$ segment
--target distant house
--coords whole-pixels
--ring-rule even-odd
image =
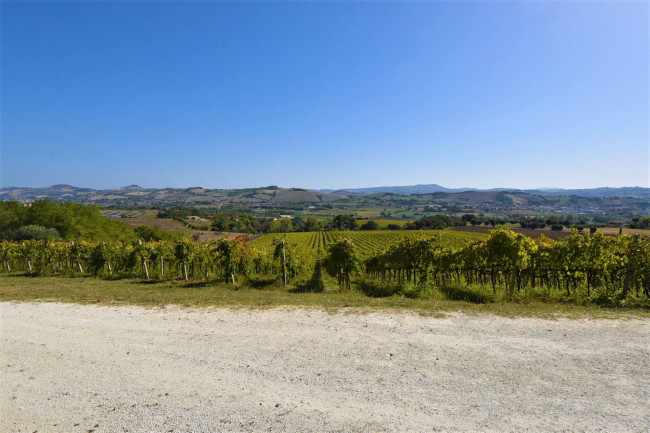
[[[210,219],[214,219],[214,215],[207,215],[207,218]]]
[[[191,215],[193,216],[188,216],[187,219],[195,221],[199,221],[200,219],[200,217],[195,215]]]
[[[624,226],[625,222],[625,221],[620,220],[616,220],[614,221],[610,221],[609,226],[610,227],[620,227]]]
[[[286,218],[291,219],[294,217],[290,215],[280,215],[281,220],[282,219]]]

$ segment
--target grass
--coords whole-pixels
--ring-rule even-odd
[[[579,318],[613,318],[650,317],[650,312],[640,309],[614,309],[539,301],[534,299],[478,303],[475,298],[468,301],[448,299],[441,290],[436,296],[429,296],[424,299],[412,298],[400,295],[384,297],[368,297],[359,290],[341,290],[326,279],[324,293],[301,292],[294,287],[284,288],[276,282],[234,286],[221,283],[145,282],[138,280],[105,280],[88,277],[35,277],[3,274],[0,278],[0,301],[39,302],[60,302],[84,304],[157,306],[169,304],[192,307],[263,308],[286,306],[297,307],[314,307],[334,312],[341,311],[369,312],[379,310],[413,311],[425,315],[459,311],[472,314],[494,314],[508,317]],[[458,291],[450,292],[449,297],[463,297]]]

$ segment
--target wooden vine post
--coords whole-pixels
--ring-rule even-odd
[[[283,282],[284,286],[287,286],[287,281],[286,262],[286,261],[285,241],[283,239],[282,244],[282,260],[283,270],[282,268],[283,276]]]
[[[147,262],[145,257],[144,252],[142,248],[142,242],[143,241],[139,240],[138,241],[140,248],[140,253],[145,272],[146,278],[148,282],[150,280],[150,276],[148,270]]]
[[[31,261],[27,255],[27,263],[30,274],[32,271],[32,266]],[[27,248],[25,242],[23,242],[22,245],[25,251],[26,252],[27,252]]]

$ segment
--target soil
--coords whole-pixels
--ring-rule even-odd
[[[345,312],[333,314],[316,309],[271,309],[265,310],[157,308],[91,306],[51,303],[0,303],[0,432],[83,432],[348,431],[369,432],[496,431],[646,432],[650,423],[650,319],[613,320],[508,318],[457,313],[437,317],[385,312]]]

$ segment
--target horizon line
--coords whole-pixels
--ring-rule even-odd
[[[650,189],[650,187],[638,186],[626,186],[614,187],[608,186],[586,187],[536,187],[532,188],[512,187],[446,187],[436,183],[426,184],[421,183],[405,185],[387,185],[363,187],[352,187],[334,188],[330,187],[322,188],[314,188],[294,186],[281,186],[273,184],[258,186],[238,187],[234,188],[222,187],[206,187],[198,185],[186,186],[171,186],[155,187],[143,186],[136,184],[131,184],[123,186],[99,188],[95,187],[79,186],[63,183],[59,183],[46,186],[6,186],[0,187],[0,190],[16,188],[33,189],[40,189],[51,188],[59,186],[64,186],[81,189],[104,190],[108,190],[125,189],[129,187],[147,189],[191,189],[196,188],[218,190],[226,190],[255,189],[273,187],[281,189],[292,189],[290,188],[318,191],[328,190],[333,191],[344,191],[366,189],[397,188],[403,188],[423,186],[437,186],[441,188],[452,190],[459,190],[453,192],[459,192],[473,190],[485,191],[494,190],[544,191],[553,190],[575,190],[608,189],[620,189],[629,188]]]

